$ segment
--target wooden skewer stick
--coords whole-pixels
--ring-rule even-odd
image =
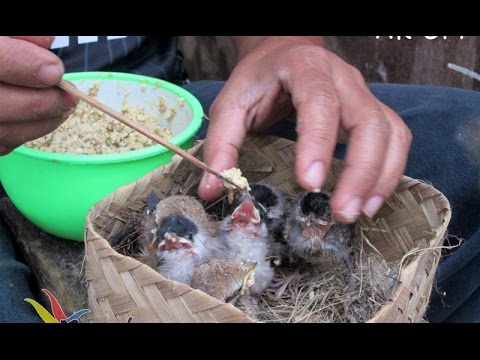
[[[74,95],[94,107],[107,114],[131,128],[162,145],[203,170],[212,173],[217,177],[233,185],[239,189],[243,189],[230,179],[226,177],[203,162],[177,146],[164,139],[150,130],[129,119],[120,113],[114,110],[106,105],[101,103],[92,97],[81,91],[71,84],[62,79],[58,86],[62,89]]]

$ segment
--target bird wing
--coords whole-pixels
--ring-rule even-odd
[[[148,196],[145,210],[145,214],[148,216],[152,215],[156,209],[157,204],[160,202],[160,197],[155,190],[152,190]]]

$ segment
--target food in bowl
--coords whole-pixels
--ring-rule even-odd
[[[108,154],[136,150],[155,145],[154,141],[118,121],[96,108],[80,100],[74,111],[61,126],[54,131],[42,137],[26,143],[25,146],[35,149],[59,153],[92,155],[93,154]],[[170,129],[159,125],[157,117],[140,105],[132,105],[126,96],[122,102],[121,113],[133,121],[151,130],[164,139],[168,140],[174,136]],[[89,96],[94,97],[98,94],[100,83],[96,82],[88,90]],[[166,102],[165,97],[160,97],[159,106],[161,112],[165,112]],[[172,121],[176,113],[172,116],[168,115],[167,120]]]
[[[76,153],[69,148],[67,154],[57,149],[41,150],[25,146],[20,146],[9,154],[0,157],[0,179],[10,199],[21,213],[33,223],[43,230],[60,237],[73,240],[82,241],[84,236],[86,215],[92,206],[120,186],[133,182],[149,172],[170,162],[174,153],[161,145],[157,144],[129,151],[121,151],[117,148],[107,153],[100,153],[99,149],[93,154]],[[73,83],[83,92],[87,92],[98,84],[96,99],[117,111],[121,111],[125,103],[133,109],[143,109],[145,114],[151,114],[158,123],[157,127],[167,129],[174,135],[168,141],[184,149],[192,147],[195,142],[195,136],[202,122],[203,110],[197,99],[187,91],[169,82],[141,75],[107,72],[66,73],[64,79]],[[98,130],[90,130],[86,136],[99,136],[94,132],[105,132]],[[138,122],[143,113],[138,113],[139,118],[131,117]],[[127,138],[135,134],[133,128]],[[69,137],[78,137],[75,131]],[[179,100],[184,99],[183,107]]]

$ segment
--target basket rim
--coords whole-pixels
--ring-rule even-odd
[[[428,255],[428,251],[434,251],[436,254],[436,263],[434,267],[435,272],[440,258],[441,247],[440,247],[444,241],[446,232],[451,218],[451,213],[450,204],[447,198],[440,191],[436,190],[440,193],[447,205],[447,208],[443,210],[445,214],[442,220],[442,224],[436,229],[436,232],[442,235],[433,237],[428,247],[422,249],[423,253],[418,255],[417,258],[401,270],[399,281],[394,290],[387,303],[370,319],[365,322],[368,323],[374,323],[386,315],[394,306],[394,299],[398,298],[401,290],[401,284],[405,283],[413,276],[414,270],[420,260],[420,258]],[[418,182],[422,182],[414,179],[412,179]],[[411,178],[404,176],[407,178],[411,179]]]

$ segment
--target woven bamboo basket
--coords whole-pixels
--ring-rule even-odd
[[[125,210],[141,213],[145,207],[148,195],[153,188],[164,195],[183,194],[195,194],[201,174],[200,170],[180,158],[174,158],[173,162],[150,173],[133,183],[122,187],[95,205],[88,214],[85,237],[86,263],[85,267],[90,313],[89,320],[93,322],[126,322],[130,316],[134,322],[252,322],[253,320],[234,306],[222,302],[188,286],[164,278],[153,269],[130,257],[122,255],[114,250],[109,242],[120,234],[126,225]],[[392,296],[369,322],[421,322],[427,308],[442,245],[451,214],[449,203],[443,195],[429,184],[404,176],[394,194],[373,219],[363,217],[357,222],[366,232],[370,241],[387,260],[402,259],[411,249],[422,249],[401,271],[398,282]],[[263,136],[250,137],[245,143],[240,156],[239,167],[250,182],[262,182],[272,184],[288,194],[296,194],[302,191],[296,183],[293,172],[294,156],[294,143],[285,139]],[[341,161],[333,161],[325,187],[326,191],[333,188],[342,166]],[[195,155],[200,155],[201,143],[189,151]]]

